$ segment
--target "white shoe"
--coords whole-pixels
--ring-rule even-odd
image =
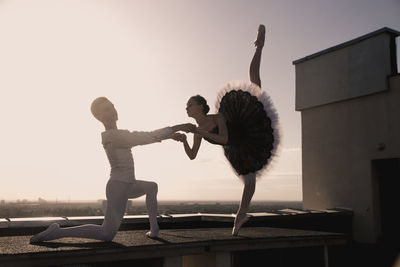
[[[36,243],[44,241],[46,241],[46,237],[52,232],[57,229],[61,227],[60,226],[58,223],[52,223],[46,230],[39,233],[30,238],[30,243]]]

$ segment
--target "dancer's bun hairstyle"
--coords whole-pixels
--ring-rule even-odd
[[[209,112],[210,108],[207,103],[206,99],[203,97],[199,95],[194,95],[196,96],[192,96],[191,99],[193,99],[197,104],[202,105],[203,109],[203,113],[206,114]]]

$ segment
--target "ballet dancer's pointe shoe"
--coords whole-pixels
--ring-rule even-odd
[[[147,232],[146,231],[146,236],[150,238],[157,238],[159,231],[160,230],[152,230]]]
[[[232,236],[237,236],[239,231],[243,224],[244,224],[248,221],[250,216],[249,216],[246,214],[242,215],[236,215],[236,216],[233,229],[232,230]]]
[[[263,48],[265,40],[265,26],[261,24],[262,25],[259,25],[257,38],[255,42],[254,43],[255,47],[259,48]]]
[[[36,243],[44,241],[46,241],[46,237],[52,232],[60,227],[58,223],[52,223],[46,230],[37,234],[32,237],[31,237],[30,241],[31,245],[32,243]]]

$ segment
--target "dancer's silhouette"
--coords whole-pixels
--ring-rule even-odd
[[[157,220],[157,197],[158,187],[155,182],[136,180],[134,170],[134,163],[131,148],[135,146],[148,144],[160,141],[171,137],[173,133],[180,130],[185,132],[190,128],[188,123],[164,128],[150,132],[131,132],[127,130],[122,130],[117,128],[118,113],[111,102],[106,97],[99,97],[92,102],[91,109],[92,113],[96,119],[103,123],[105,130],[102,134],[102,143],[111,166],[111,175],[106,187],[107,206],[105,217],[102,225],[84,225],[73,227],[60,228],[59,224],[55,223],[51,224],[46,230],[37,234],[30,239],[31,243],[46,241],[66,237],[73,237],[88,238],[107,241],[111,241],[116,234],[120,226],[126,207],[127,200],[130,198],[137,198],[146,194],[146,204],[149,216],[150,226],[150,231],[146,233],[148,237],[155,238],[159,231]]]
[[[208,115],[209,107],[205,99],[199,95],[191,97],[187,103],[186,109],[188,116],[194,118],[198,126],[192,125],[190,131],[194,133],[192,148],[188,144],[186,134],[176,133],[172,138],[183,143],[185,152],[190,159],[194,159],[200,147],[202,138],[214,144],[222,145],[226,156],[231,165],[244,182],[244,188],[239,208],[236,215],[232,235],[237,235],[240,228],[248,219],[247,211],[255,190],[256,178],[256,172],[265,168],[275,153],[279,142],[279,137],[277,125],[277,114],[267,94],[261,90],[261,82],[259,73],[261,56],[265,38],[265,26],[260,24],[255,44],[256,50],[250,65],[249,75],[251,83],[245,82],[235,84],[229,83],[220,91],[216,106],[219,113]]]

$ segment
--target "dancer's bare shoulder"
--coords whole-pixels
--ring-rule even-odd
[[[219,114],[215,114],[213,119],[215,124],[216,125],[220,126],[222,122],[224,124],[226,123],[226,119],[224,115],[221,113],[217,113]]]
[[[223,114],[218,113],[216,114],[212,114],[208,115],[210,119],[209,122],[209,130],[211,130],[218,126],[219,126],[221,120],[225,121],[225,119],[223,115]]]

